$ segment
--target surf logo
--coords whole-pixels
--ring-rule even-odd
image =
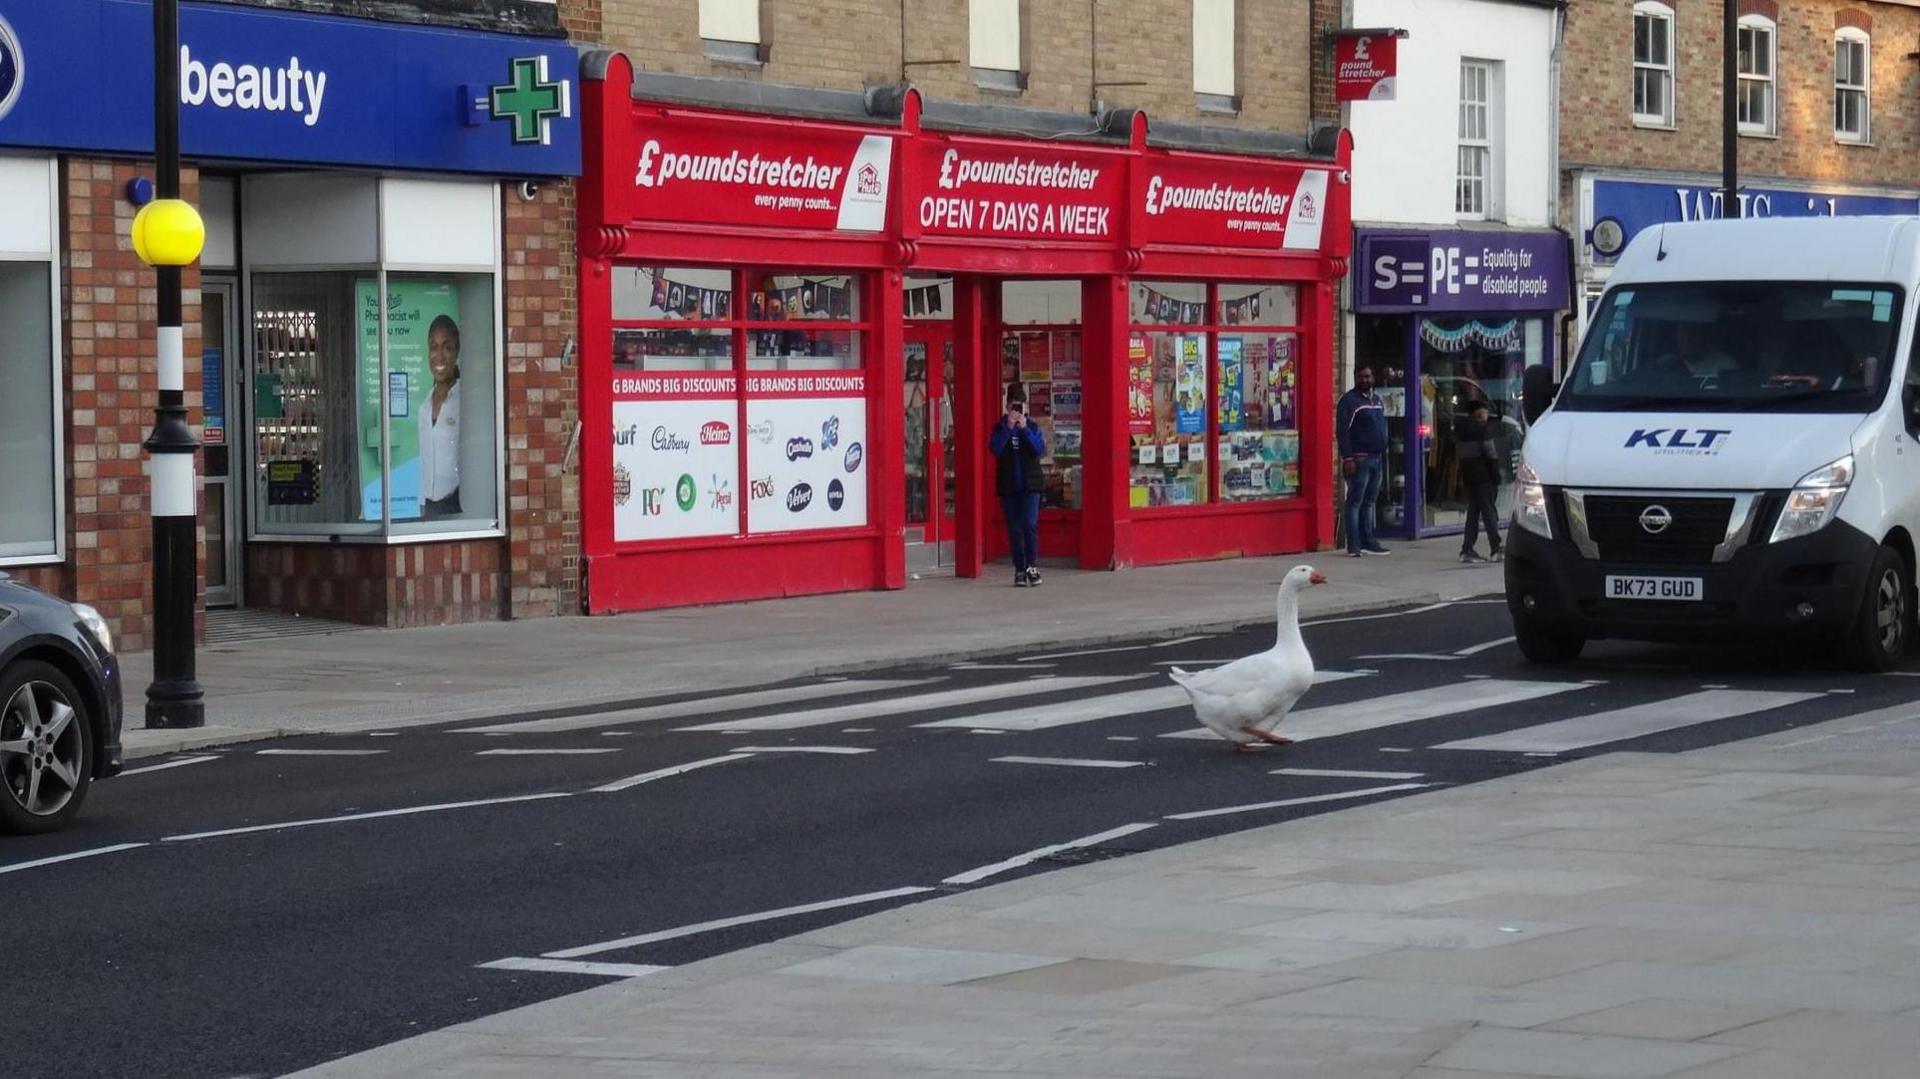
[[[810,485],[805,483],[799,483],[790,489],[786,497],[786,504],[789,511],[796,513],[803,511],[810,505],[813,495],[813,491]]]

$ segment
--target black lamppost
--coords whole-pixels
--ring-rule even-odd
[[[1736,0],[1723,0],[1723,139],[1722,154],[1723,218],[1736,218],[1741,216],[1737,195],[1738,183],[1738,120],[1737,101],[1738,79],[1737,59],[1738,10]]]
[[[147,689],[145,725],[150,728],[200,727],[205,723],[203,692],[195,674],[195,611],[197,584],[196,454],[200,446],[189,425],[184,398],[184,358],[182,316],[182,269],[198,259],[204,243],[204,227],[195,208],[180,199],[178,0],[153,0],[156,199],[140,209],[131,229],[135,250],[157,273],[157,350],[158,400],[153,431],[144,444],[150,455],[150,502],[152,533],[154,679]]]

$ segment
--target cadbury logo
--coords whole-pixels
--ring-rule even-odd
[[[654,429],[651,438],[651,447],[656,451],[685,453],[690,451],[690,442],[675,433],[671,432],[664,426],[659,426]]]
[[[799,483],[790,489],[786,497],[787,510],[797,513],[805,509],[810,505],[813,495],[813,491],[810,485],[805,483]]]

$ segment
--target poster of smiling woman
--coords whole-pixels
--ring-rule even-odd
[[[360,442],[359,457],[362,520],[381,520],[380,409],[386,408],[392,489],[390,514],[395,521],[459,515],[460,390],[458,300],[453,283],[444,279],[394,278],[387,283],[387,380],[383,388],[380,377],[379,335],[380,315],[376,283],[369,279],[358,281],[356,303],[360,318],[358,365]]]

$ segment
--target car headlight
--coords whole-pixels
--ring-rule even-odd
[[[1811,534],[1822,528],[1835,517],[1854,476],[1854,458],[1849,455],[1804,475],[1789,493],[1786,502],[1770,538],[1770,542],[1779,542]]]
[[[103,617],[95,608],[83,603],[72,603],[72,608],[79,624],[87,630],[107,655],[113,655],[113,644],[111,630]]]
[[[1513,519],[1515,524],[1544,538],[1552,539],[1552,535],[1545,490],[1531,466],[1522,462],[1516,471],[1513,504]]]

